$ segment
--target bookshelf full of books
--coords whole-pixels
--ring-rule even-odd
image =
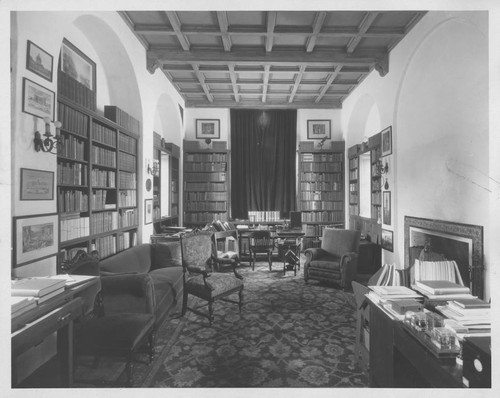
[[[381,159],[381,134],[379,133],[369,138],[369,145],[371,152],[371,218],[378,221],[380,224],[382,218],[381,214],[382,200],[382,181],[380,169],[378,166],[378,164]]]
[[[57,204],[60,222],[60,260],[64,261],[78,249],[87,251],[95,249],[99,251],[100,258],[105,258],[134,245],[137,239],[138,216],[137,199],[137,134],[95,112],[91,107],[73,100],[63,92],[58,92],[58,119],[62,124],[60,132],[63,144],[58,150],[57,167]]]
[[[184,140],[184,225],[204,225],[215,220],[225,221],[229,220],[229,166],[229,154],[225,141],[213,141],[210,148],[202,148],[199,141],[190,141]]]
[[[309,141],[299,142],[299,167],[298,208],[301,212],[303,231],[305,235],[303,242],[303,248],[311,247],[322,234],[323,229],[328,226],[343,227],[345,221],[344,175],[344,151],[345,145],[344,141],[330,142],[320,147],[315,147],[313,142]]]
[[[349,215],[359,215],[359,167],[358,144],[348,149],[349,173]]]

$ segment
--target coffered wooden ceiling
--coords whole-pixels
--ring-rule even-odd
[[[272,108],[341,108],[344,100],[374,68],[382,77],[389,73],[389,53],[426,13],[420,11],[163,11],[124,11],[119,13],[146,49],[147,67],[152,74],[159,67],[185,100],[186,107]]]

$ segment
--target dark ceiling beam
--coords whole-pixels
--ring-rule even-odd
[[[306,46],[306,51],[309,52],[313,51],[316,41],[321,30],[325,19],[326,17],[326,12],[323,11],[321,12],[316,13],[315,18],[313,25],[313,30],[312,35],[308,38]]]
[[[326,93],[339,73],[342,66],[338,66],[330,75],[327,80],[326,84],[325,84],[317,98],[315,99],[315,103],[319,103]]]
[[[357,35],[351,39],[347,45],[347,53],[353,53],[355,49],[363,37],[364,33],[366,33],[369,28],[377,17],[379,12],[368,12],[363,19],[358,28],[359,31]]]
[[[304,65],[302,65],[298,74],[296,75],[294,85],[288,101],[290,103],[292,103],[294,98],[296,94],[302,79],[306,66]]]
[[[271,12],[266,12],[267,21],[266,40],[265,46],[266,52],[271,52],[273,47],[274,39],[274,32],[276,24],[277,16],[277,12],[275,11],[269,11]]]
[[[234,70],[234,66],[233,65],[229,65],[230,75],[231,82],[234,98],[236,102],[239,102],[240,99],[238,91],[237,80],[236,74]]]
[[[217,17],[222,37],[222,41],[223,43],[224,49],[226,52],[231,51],[232,43],[231,38],[228,34],[227,32],[229,24],[228,21],[227,12],[225,11],[217,11]]]
[[[213,97],[210,92],[210,90],[208,86],[205,82],[205,78],[203,74],[199,70],[199,69],[198,65],[194,64],[193,63],[193,68],[197,77],[208,100],[208,101],[213,102]]]
[[[176,36],[181,46],[184,51],[189,51],[190,49],[190,44],[187,38],[182,32],[181,28],[181,24],[176,12],[174,11],[164,11],[172,27],[176,34]]]
[[[263,82],[262,98],[262,102],[266,103],[266,97],[268,89],[269,77],[270,66],[269,65],[265,65],[264,69]]]

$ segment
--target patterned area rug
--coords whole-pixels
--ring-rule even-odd
[[[275,264],[270,272],[266,263],[259,263],[253,272],[248,266],[240,269],[245,281],[243,313],[239,314],[237,305],[218,301],[215,306],[215,321],[212,327],[208,327],[208,320],[188,311],[185,317],[168,320],[159,331],[155,357],[151,365],[145,364],[145,358],[140,357],[134,369],[134,387],[368,387],[368,378],[354,362],[355,317],[353,293],[343,292],[334,286],[324,285],[314,281],[304,282],[302,270],[295,276],[289,271],[284,275],[280,264]],[[77,387],[110,387],[109,383],[101,385],[96,379],[101,365],[89,373],[89,364],[78,362],[76,370]],[[105,380],[114,380],[111,386],[120,384],[124,380],[117,362],[112,367],[108,361]]]

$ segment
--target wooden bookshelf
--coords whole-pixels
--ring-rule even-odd
[[[78,249],[90,250],[95,247],[99,252],[100,258],[105,258],[136,244],[138,223],[137,160],[137,135],[125,129],[120,125],[93,111],[93,102],[89,100],[89,106],[83,106],[81,101],[70,100],[77,94],[65,96],[64,91],[58,93],[58,120],[62,122],[61,135],[64,144],[58,153],[57,164],[57,203],[60,222],[59,246],[61,262],[67,254]]]
[[[359,155],[359,145],[354,145],[348,149],[349,173],[349,215],[359,215]]]
[[[344,153],[345,145],[343,141],[329,143],[320,148],[316,148],[312,142],[299,142],[299,171],[298,208],[302,213],[302,222],[307,242],[313,242],[317,236],[321,236],[324,228],[330,226],[343,227],[345,222],[344,173]]]
[[[230,158],[225,141],[216,141],[212,143],[210,148],[202,148],[199,141],[190,141],[184,140],[184,225],[189,226],[204,225],[215,220],[227,221],[229,217],[229,201],[230,197],[229,186],[229,165]]]
[[[378,169],[377,165],[381,158],[381,135],[380,133],[376,135],[369,138],[369,146],[371,153],[371,215],[372,219],[379,221],[381,220],[382,194],[382,180],[379,168]]]

